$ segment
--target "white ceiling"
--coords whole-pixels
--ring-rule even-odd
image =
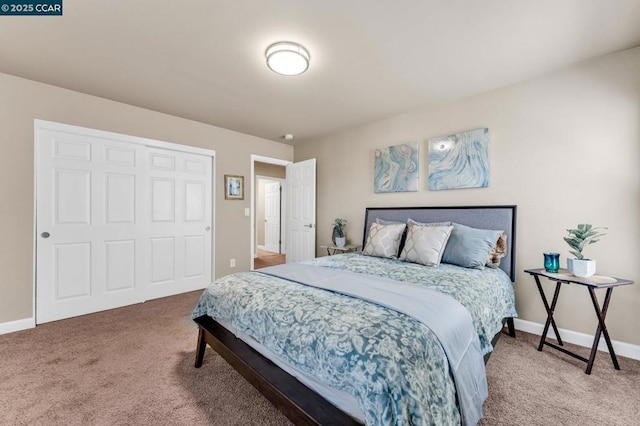
[[[528,79],[601,55],[640,46],[640,0],[410,0],[388,1],[364,0],[194,0],[65,0],[63,17],[0,17],[0,72],[6,73],[282,142],[281,135],[293,132],[297,142],[406,112],[443,103]],[[306,45],[311,54],[310,69],[300,77],[277,76],[265,66],[264,51],[269,44],[286,39]]]

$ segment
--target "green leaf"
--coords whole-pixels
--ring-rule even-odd
[[[581,260],[585,257],[581,254],[581,253],[577,251],[569,250],[570,253],[575,256],[576,259]]]
[[[564,240],[569,246],[573,250],[569,250],[570,253],[574,255],[578,259],[583,259],[582,251],[585,246],[593,244],[599,241],[599,238],[605,235],[605,232],[601,232],[602,230],[607,228],[594,227],[590,224],[578,224],[576,229],[567,229],[569,236],[567,237],[563,237]]]

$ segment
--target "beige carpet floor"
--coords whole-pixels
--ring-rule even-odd
[[[197,370],[193,366],[197,330],[188,316],[201,292],[194,292],[123,308],[42,325],[34,329],[0,336],[0,425],[286,425],[290,422],[211,349],[207,349],[204,366]],[[583,374],[583,364],[563,355],[546,349],[542,353],[536,350],[537,337],[520,332],[517,339],[502,337],[487,366],[490,396],[485,405],[484,425],[638,425],[640,409],[640,362],[620,357],[621,371],[614,371],[607,353],[599,353],[592,376]]]
[[[516,340],[504,334],[500,339],[487,364],[487,375],[489,387],[489,397],[484,406],[484,416],[479,425],[540,425],[587,426],[621,425],[640,426],[640,361],[617,356],[621,369],[615,371],[608,353],[598,351],[591,376],[585,374],[585,363],[547,347],[541,352],[536,351],[540,337],[518,331]],[[588,357],[589,349],[565,343],[568,349]]]

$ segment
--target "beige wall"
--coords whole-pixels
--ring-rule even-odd
[[[254,174],[257,176],[263,176],[284,179],[286,178],[286,167],[281,165],[265,163],[261,162],[255,162],[254,169]]]
[[[562,239],[568,228],[584,222],[609,227],[608,235],[585,251],[588,256],[597,259],[599,273],[640,281],[639,261],[640,249],[640,48],[596,60],[531,81],[503,88],[441,107],[414,112],[301,144],[295,147],[295,161],[316,157],[318,185],[317,200],[318,245],[329,241],[332,218],[341,217],[349,219],[348,237],[355,242],[361,241],[364,211],[366,206],[408,206],[518,204],[517,270],[542,266],[542,252],[560,251],[563,266],[568,252]],[[490,128],[490,187],[481,189],[467,189],[431,192],[427,190],[426,141],[431,138],[482,127]],[[411,141],[420,141],[420,191],[416,193],[374,194],[373,180],[374,149]],[[607,321],[612,338],[633,344],[640,345],[640,284],[615,289]],[[582,286],[564,286],[558,303],[557,318],[560,327],[591,334],[596,330],[596,320],[587,291]],[[519,271],[515,287],[520,318],[541,323],[546,317],[533,280]]]
[[[265,204],[264,200],[265,190],[265,186],[269,181],[262,179],[258,180],[258,176],[267,177],[273,177],[282,179],[286,179],[286,167],[278,165],[259,162],[255,162],[254,171],[256,178],[256,193],[255,197],[256,207],[256,245],[261,246],[265,244],[265,229],[264,225],[265,217]]]
[[[0,73],[0,144],[2,151],[0,158],[0,236],[0,323],[32,317],[33,291],[33,270],[34,154],[33,119],[41,119],[216,150],[216,171],[215,230],[216,234],[215,269],[217,276],[248,269],[250,264],[250,218],[244,215],[244,209],[250,207],[250,171],[252,154],[288,160],[292,160],[293,148],[287,145],[160,113],[6,75]],[[245,200],[224,200],[224,174],[244,175],[246,179]],[[229,258],[236,258],[237,269],[229,269]]]

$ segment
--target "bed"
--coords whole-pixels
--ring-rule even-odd
[[[510,335],[515,336],[512,318],[516,316],[511,283],[515,277],[516,206],[469,206],[465,207],[367,208],[365,218],[363,247],[365,254],[373,248],[372,241],[384,232],[394,232],[409,220],[414,221],[400,239],[407,248],[395,247],[405,257],[404,261],[377,255],[347,254],[320,258],[301,263],[230,275],[217,280],[203,294],[192,316],[199,327],[195,367],[201,367],[207,343],[213,348],[296,424],[413,424],[428,423],[451,424],[475,424],[481,416],[482,403],[486,397],[484,365],[506,323]],[[466,268],[441,262],[437,267],[426,267],[423,259],[411,259],[411,249],[420,235],[448,234],[442,238],[448,249],[456,245],[467,228],[473,230],[495,230],[508,242],[494,268]],[[436,256],[453,259],[453,252]]]

